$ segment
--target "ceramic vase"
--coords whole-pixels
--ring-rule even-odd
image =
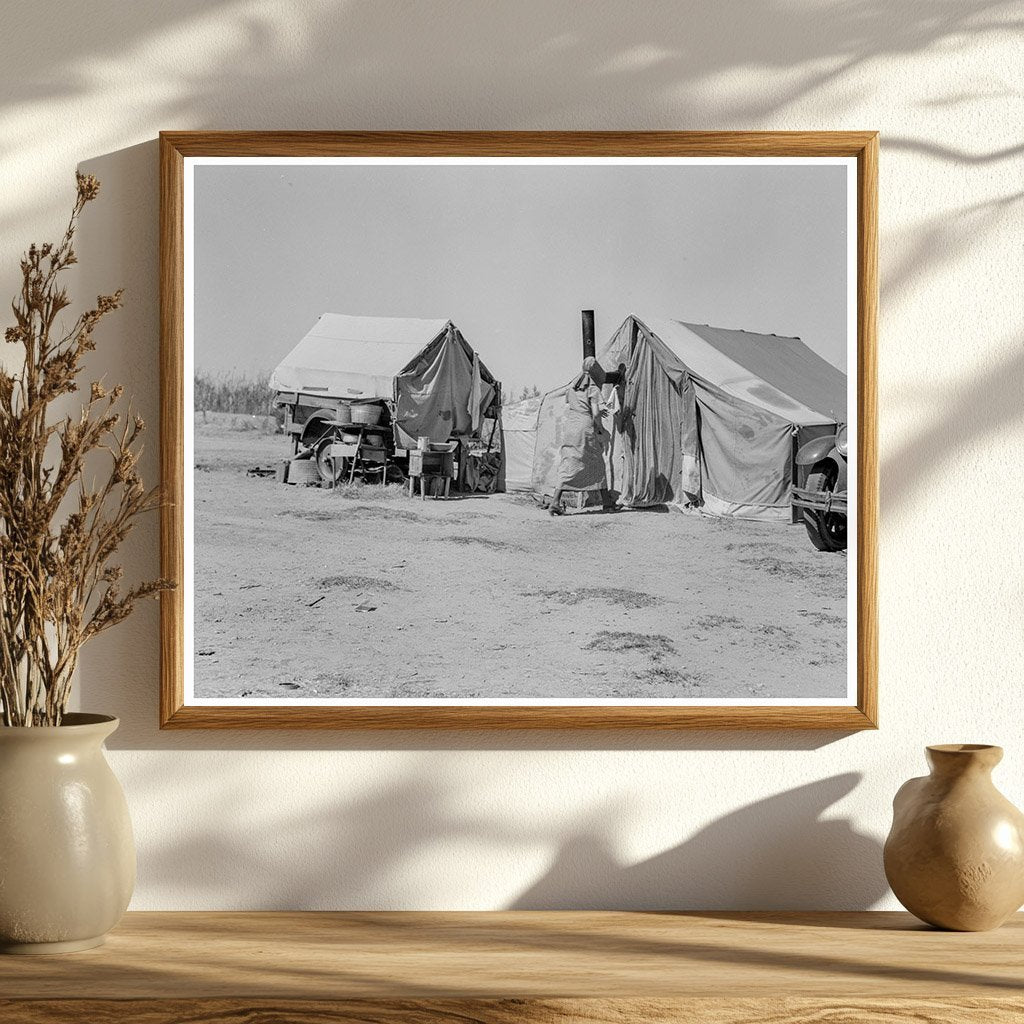
[[[926,747],[931,775],[907,781],[895,796],[892,828],[884,848],[885,873],[893,892],[906,909],[925,922],[941,928],[962,931],[981,931],[998,927],[1024,904],[1024,816],[995,788],[990,773],[1003,757],[1002,748],[986,745],[939,745]]]
[[[132,895],[135,879],[135,849],[125,796],[104,755],[103,742],[119,725],[115,717],[68,713],[58,727],[0,727],[0,951],[12,953],[51,953],[76,951],[99,945],[122,916]]]

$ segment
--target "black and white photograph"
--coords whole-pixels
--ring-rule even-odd
[[[185,701],[191,705],[853,705],[857,695],[856,160],[852,158],[301,158],[195,157],[184,161]]]

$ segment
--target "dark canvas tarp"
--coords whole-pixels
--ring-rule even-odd
[[[772,520],[789,519],[794,444],[846,418],[846,376],[797,339],[722,329],[670,320],[641,320],[629,316],[602,352],[599,360],[606,369],[627,366],[622,406],[616,416],[614,444],[619,448],[610,460],[611,485],[627,505],[644,506],[666,503],[692,503],[713,514]]]
[[[492,404],[496,392],[494,380],[457,329],[449,322],[444,333],[429,345],[395,379],[395,407],[396,441],[403,446],[414,444],[417,437],[428,436],[435,441],[444,441],[453,436],[473,436],[479,433],[484,411]]]
[[[403,447],[414,445],[418,435],[445,442],[450,436],[470,436],[479,430],[484,413],[495,399],[499,386],[452,321],[408,318],[365,317],[326,313],[275,369],[269,382],[273,390],[360,401],[382,399],[394,404],[395,443]]]

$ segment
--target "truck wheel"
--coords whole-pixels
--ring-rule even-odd
[[[324,438],[317,447],[315,457],[318,474],[322,483],[330,486],[334,485],[343,478],[346,459],[332,459],[327,455],[334,440],[331,436]]]
[[[804,510],[804,521],[807,532],[813,546],[818,550],[830,552],[845,550],[847,546],[847,519],[844,514],[811,510]],[[834,490],[836,475],[834,467],[827,465],[820,468],[816,466],[808,476],[806,483],[807,490],[829,493]]]

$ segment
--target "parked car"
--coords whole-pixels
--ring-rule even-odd
[[[837,424],[837,431],[813,439],[800,447],[795,459],[802,485],[793,489],[793,507],[800,513],[812,544],[819,550],[833,552],[847,549],[847,475],[848,453],[847,424]]]

